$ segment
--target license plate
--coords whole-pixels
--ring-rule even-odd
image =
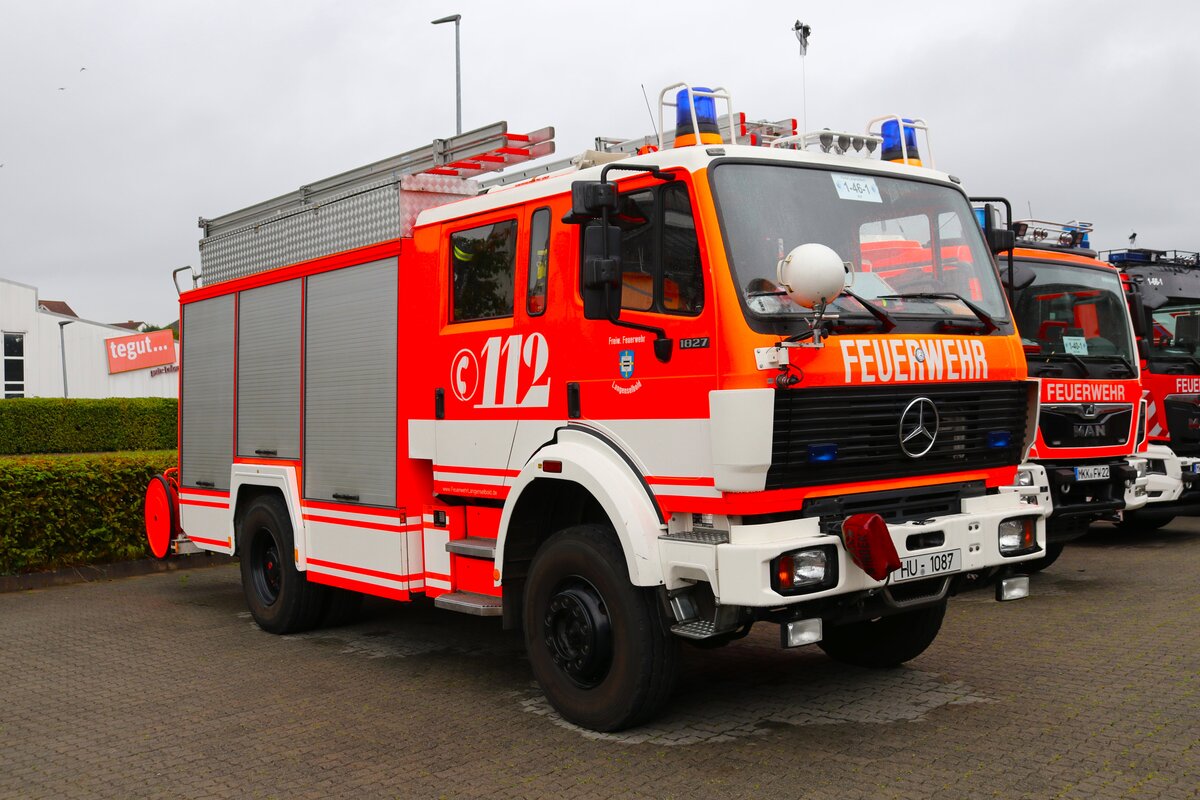
[[[1190,465],[1190,468],[1186,471],[1193,473],[1200,473],[1200,462],[1197,462]]]
[[[1110,465],[1094,465],[1092,466],[1083,466],[1074,468],[1076,481],[1084,481],[1107,480],[1110,478]]]
[[[955,549],[940,552],[918,555],[902,558],[900,568],[891,573],[892,582],[896,583],[934,577],[958,572],[962,570],[961,550]]]

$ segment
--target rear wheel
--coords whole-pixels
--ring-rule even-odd
[[[243,589],[251,615],[262,629],[275,634],[293,633],[311,629],[319,623],[326,599],[324,588],[310,583],[295,566],[293,531],[285,505],[277,495],[264,495],[252,500],[239,524],[238,537]]]
[[[611,529],[592,524],[568,528],[547,540],[535,555],[526,585],[523,611],[526,644],[533,672],[553,706],[569,721],[597,731],[614,731],[639,724],[655,715],[669,701],[678,669],[679,646],[669,630],[653,590],[631,585],[622,551]]]
[[[835,660],[852,665],[873,668],[888,668],[897,666],[918,656],[930,646],[940,630],[946,608],[946,600],[936,605],[872,620],[829,628],[819,645],[825,653]]]

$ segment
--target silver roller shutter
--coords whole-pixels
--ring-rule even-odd
[[[238,454],[244,457],[299,458],[300,406],[301,281],[293,280],[240,292],[238,306],[238,380],[237,384]]]
[[[189,304],[183,307],[182,338],[181,481],[182,486],[227,490],[229,486],[233,446],[234,310],[234,295],[225,295]]]
[[[363,504],[394,507],[396,466],[397,260],[392,258],[311,276],[307,281],[305,349],[304,481],[306,498],[344,502],[353,497]]]

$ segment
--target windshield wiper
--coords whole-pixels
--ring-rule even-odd
[[[1118,363],[1112,366],[1121,366],[1127,371],[1130,376],[1135,376],[1137,372],[1133,364],[1124,356],[1120,354],[1094,356],[1097,358],[1104,359],[1116,359]],[[1197,362],[1197,366],[1200,366],[1200,362]]]
[[[884,333],[889,332],[896,328],[897,324],[893,316],[883,309],[871,303],[867,300],[848,289],[843,289],[842,294],[851,298],[857,302],[874,317],[878,320],[883,327]]]
[[[1054,353],[1046,353],[1040,354],[1036,357],[1050,361],[1056,359],[1066,359],[1071,361],[1079,367],[1084,377],[1091,377],[1091,373],[1087,363],[1077,355],[1073,353],[1063,352],[1058,352]]]
[[[902,300],[906,299],[955,300],[959,301],[973,313],[985,327],[983,335],[1000,329],[995,321],[988,313],[971,301],[954,292],[916,292],[907,293],[880,295],[878,299],[897,299]]]

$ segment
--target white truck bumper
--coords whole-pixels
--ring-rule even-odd
[[[1046,543],[1044,517],[1041,507],[1027,503],[1015,492],[962,499],[961,513],[887,526],[903,566],[881,582],[871,578],[851,560],[839,536],[821,533],[817,517],[751,525],[730,525],[728,533],[695,531],[670,534],[659,539],[664,581],[668,590],[682,589],[697,581],[708,582],[721,606],[774,607],[882,588],[912,579],[934,578],[1010,565],[1043,556]],[[785,553],[817,547],[830,548],[836,568],[836,581],[827,587],[806,593],[780,594],[772,586],[773,561]],[[1035,526],[1038,551],[1010,557],[1000,554],[998,536],[1001,522],[1012,519],[1030,519]]]

